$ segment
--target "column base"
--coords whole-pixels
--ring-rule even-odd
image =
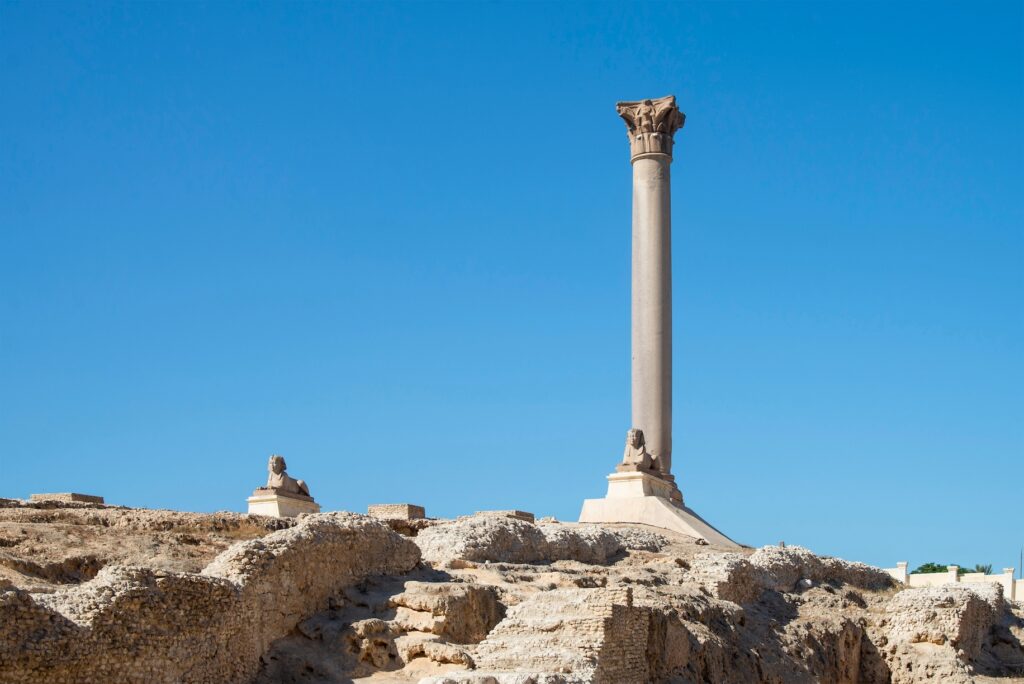
[[[320,513],[320,506],[309,497],[299,496],[290,496],[279,493],[266,493],[258,491],[247,499],[249,514],[262,515],[281,518],[294,517],[306,513]]]
[[[604,499],[585,499],[579,519],[579,523],[624,523],[643,524],[670,530],[689,536],[705,540],[710,544],[730,548],[742,548],[739,544],[724,535],[683,504],[681,495],[675,484],[641,472],[620,472],[608,476],[608,494]]]

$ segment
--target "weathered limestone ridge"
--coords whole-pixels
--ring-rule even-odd
[[[386,521],[343,512],[287,520],[222,514],[192,514],[51,502],[0,506],[0,682],[249,682],[253,684],[349,684],[354,681],[433,684],[645,684],[651,682],[730,684],[958,684],[1020,681],[1024,673],[1024,605],[1006,600],[998,585],[955,585],[906,590],[882,569],[815,554],[797,545],[734,549],[643,526],[570,524],[489,513],[448,520],[430,519],[397,535]],[[99,570],[95,576],[55,575],[45,582],[19,564],[39,555],[56,560],[90,554]],[[238,535],[255,535],[215,555],[217,547]],[[113,548],[120,541],[134,556]]]
[[[294,527],[269,534],[263,538],[238,543],[217,557],[201,574],[156,572],[142,567],[107,566],[93,580],[49,594],[33,594],[13,588],[0,593],[0,680],[8,684],[47,682],[249,682],[260,668],[260,658],[273,641],[289,633],[303,617],[328,607],[329,599],[351,584],[371,574],[407,572],[419,562],[419,548],[378,521],[351,513],[331,513],[306,517]]]

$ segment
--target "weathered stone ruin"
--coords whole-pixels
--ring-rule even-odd
[[[884,570],[817,555],[797,546],[734,550],[699,544],[689,537],[630,525],[605,526],[531,522],[504,515],[482,514],[451,520],[433,520],[404,536],[393,531],[389,521],[344,512],[280,519],[232,514],[206,515],[105,507],[94,504],[5,502],[0,511],[0,682],[189,682],[324,683],[393,675],[395,681],[435,684],[616,683],[662,682],[896,684],[976,681],[978,677],[1024,675],[1024,611],[994,587],[958,586],[903,590]],[[61,534],[92,556],[97,570],[90,576],[39,578],[22,553],[58,543]],[[146,537],[175,552],[203,551],[190,561],[197,571],[182,571],[175,553],[154,554],[150,562],[125,566],[110,538],[147,550]],[[215,554],[235,534],[245,538]],[[103,530],[91,537],[82,527]]]
[[[371,574],[406,572],[419,562],[419,548],[378,522],[355,514],[330,513],[304,519],[298,526],[238,544],[216,558],[201,574],[156,572],[144,567],[109,566],[91,581],[49,594],[33,594],[12,588],[0,593],[0,681],[12,683],[107,681],[160,682],[247,682],[258,672],[260,657],[274,640],[287,635],[304,616],[323,610],[343,588]]]

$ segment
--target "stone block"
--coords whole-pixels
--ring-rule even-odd
[[[75,502],[85,503],[104,504],[104,498],[101,496],[90,495],[77,493],[43,493],[39,494],[30,494],[30,501],[43,502],[41,501]]]
[[[394,520],[416,520],[425,518],[425,510],[422,506],[406,503],[398,504],[373,504],[368,507],[368,515],[376,518]]]

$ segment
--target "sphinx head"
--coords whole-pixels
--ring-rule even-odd
[[[277,454],[274,454],[270,456],[268,463],[268,469],[271,473],[279,475],[286,470],[286,463],[284,457]]]

